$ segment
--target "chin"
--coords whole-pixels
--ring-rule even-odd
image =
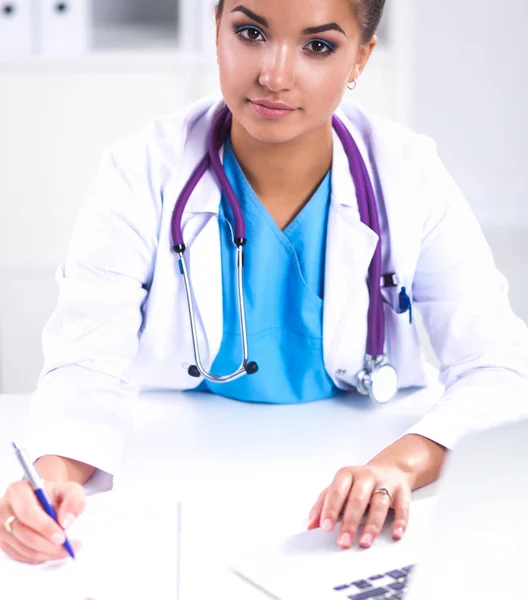
[[[297,126],[287,125],[283,122],[279,121],[267,121],[257,118],[241,118],[239,122],[250,137],[261,143],[276,144],[280,144],[289,142],[303,135],[304,131]]]
[[[277,129],[275,133],[264,128],[249,128],[245,131],[255,140],[261,143],[270,144],[279,144],[286,143],[298,137],[297,135],[286,135],[284,130],[279,130]]]
[[[297,139],[301,135],[289,135],[287,136],[283,134],[281,135],[279,134],[275,136],[267,136],[263,135],[259,136],[257,135],[253,136],[256,140],[263,144],[275,144],[280,145],[289,143]]]

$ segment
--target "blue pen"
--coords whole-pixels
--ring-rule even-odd
[[[12,444],[19,462],[24,472],[26,478],[30,483],[37,498],[40,504],[44,510],[59,526],[57,514],[46,493],[41,478],[33,464],[29,458],[26,451],[18,448],[14,442]],[[63,547],[67,550],[68,554],[75,560],[75,553],[67,537],[66,538]]]

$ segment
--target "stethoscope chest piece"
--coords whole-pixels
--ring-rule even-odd
[[[386,362],[384,356],[378,357],[368,357],[365,369],[359,373],[357,389],[361,394],[370,396],[373,401],[382,404],[388,403],[396,396],[398,389],[398,377],[396,369],[391,365]]]

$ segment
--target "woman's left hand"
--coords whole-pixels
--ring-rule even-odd
[[[392,535],[394,540],[401,540],[408,525],[412,486],[410,474],[395,466],[381,466],[368,465],[356,467],[345,467],[339,470],[330,486],[322,492],[310,513],[308,530],[320,527],[327,532],[334,530],[341,514],[342,518],[338,542],[343,549],[350,548],[358,537],[361,548],[369,548],[380,533],[385,522],[390,508],[394,509],[395,513]],[[368,513],[366,522],[362,532],[359,532],[360,523],[368,508]],[[390,495],[375,490],[386,489]]]

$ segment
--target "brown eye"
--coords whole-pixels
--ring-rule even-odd
[[[260,36],[260,32],[258,30],[254,29],[248,29],[247,31],[247,35],[249,39],[256,40]]]
[[[312,40],[307,46],[311,54],[316,55],[322,55],[331,54],[335,52],[336,48],[335,46],[323,40]]]
[[[236,28],[235,32],[241,39],[252,42],[261,41],[260,38],[264,37],[262,32],[258,28],[248,26]]]

